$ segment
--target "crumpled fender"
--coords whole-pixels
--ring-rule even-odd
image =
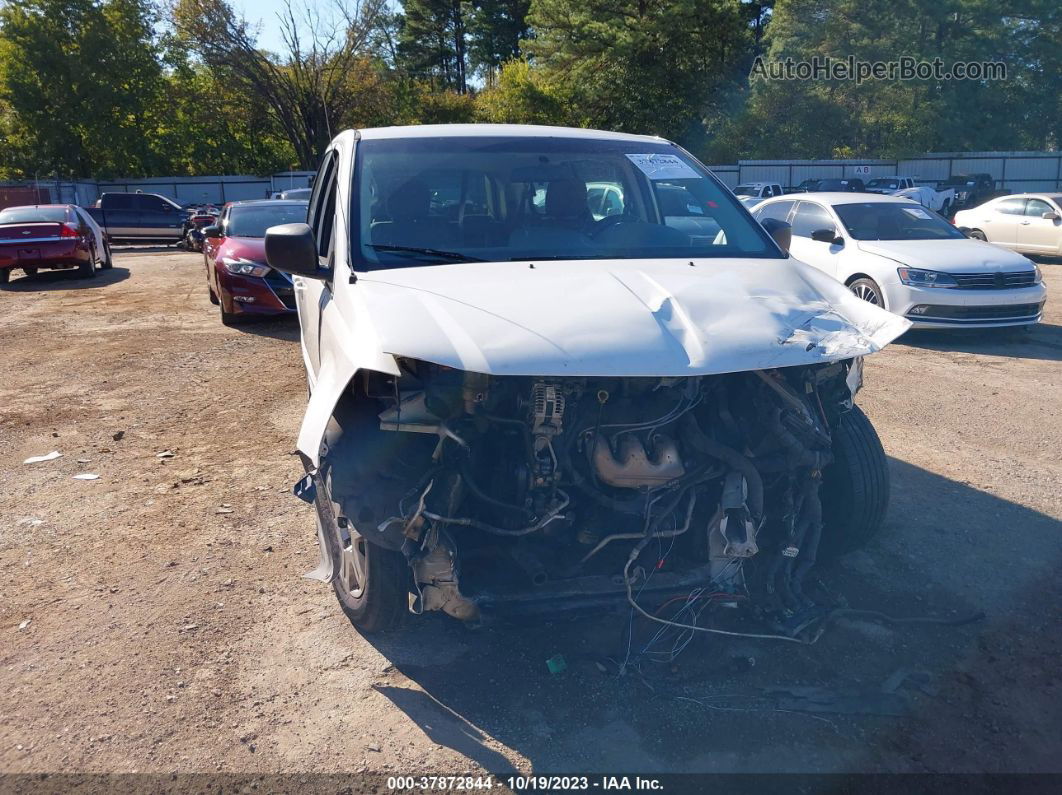
[[[397,376],[400,372],[394,357],[380,351],[376,336],[365,321],[365,312],[345,313],[354,319],[353,325],[346,322],[345,315],[334,300],[325,303],[321,313],[321,338],[331,341],[321,349],[321,359],[316,380],[299,433],[297,448],[312,461],[314,469],[320,465],[321,446],[328,423],[342,394],[358,371],[366,369]]]

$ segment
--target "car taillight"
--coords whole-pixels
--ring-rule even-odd
[[[60,237],[65,238],[77,238],[81,236],[77,226],[72,224],[67,223],[62,225],[60,229]]]

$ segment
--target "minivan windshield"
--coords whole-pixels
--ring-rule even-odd
[[[730,192],[699,163],[668,142],[534,136],[445,136],[434,138],[371,139],[358,142],[351,212],[351,232],[355,271],[449,262],[659,258],[746,257],[781,258],[785,256]]]
[[[934,212],[916,204],[875,202],[839,204],[833,207],[851,237],[857,240],[909,240],[966,239],[963,234]]]
[[[305,222],[307,218],[307,202],[294,202],[284,203],[272,201],[249,205],[235,205],[230,208],[226,224],[225,235],[235,237],[262,238],[269,227],[283,224]]]

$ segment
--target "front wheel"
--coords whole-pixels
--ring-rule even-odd
[[[35,277],[38,273],[38,267],[27,267],[23,269],[26,275],[30,277]]]
[[[342,609],[353,625],[364,633],[374,633],[396,628],[400,625],[408,609],[409,590],[407,586],[409,569],[403,553],[369,542],[358,532],[351,521],[337,517],[336,504],[331,501],[325,486],[329,479],[326,473],[318,479],[317,509],[323,537],[334,562],[333,588]]]
[[[984,232],[978,229],[972,229],[967,233],[969,238],[982,241],[987,242],[987,237]]]
[[[879,438],[870,421],[857,405],[843,415],[833,433],[833,463],[824,469],[821,495],[823,514],[823,526],[818,559],[829,559],[866,546],[880,531],[889,501],[890,483],[887,459]]]
[[[7,284],[10,282],[11,270],[12,269],[4,267],[5,268],[0,268],[0,284]]]
[[[850,291],[859,298],[879,307],[884,307],[884,303],[880,287],[872,279],[866,278],[861,278],[852,282],[849,286]]]

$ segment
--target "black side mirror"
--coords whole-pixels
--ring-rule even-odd
[[[1052,221],[1059,220],[1060,217],[1058,213],[1053,211],[1046,211],[1041,214],[1041,218],[1043,219]]]
[[[820,229],[812,232],[811,237],[815,241],[828,243],[832,245],[844,245],[844,240],[832,229]]]
[[[760,222],[763,227],[780,248],[788,253],[791,245],[792,231],[791,225],[786,222],[773,218],[765,218]]]
[[[202,229],[203,238],[219,238],[223,236],[223,232],[221,227],[217,225],[210,225],[212,226],[207,226]]]
[[[327,279],[330,275],[329,270],[318,268],[318,257],[313,232],[310,226],[304,223],[291,223],[271,227],[266,230],[265,241],[266,260],[270,267],[283,272],[318,279]]]

